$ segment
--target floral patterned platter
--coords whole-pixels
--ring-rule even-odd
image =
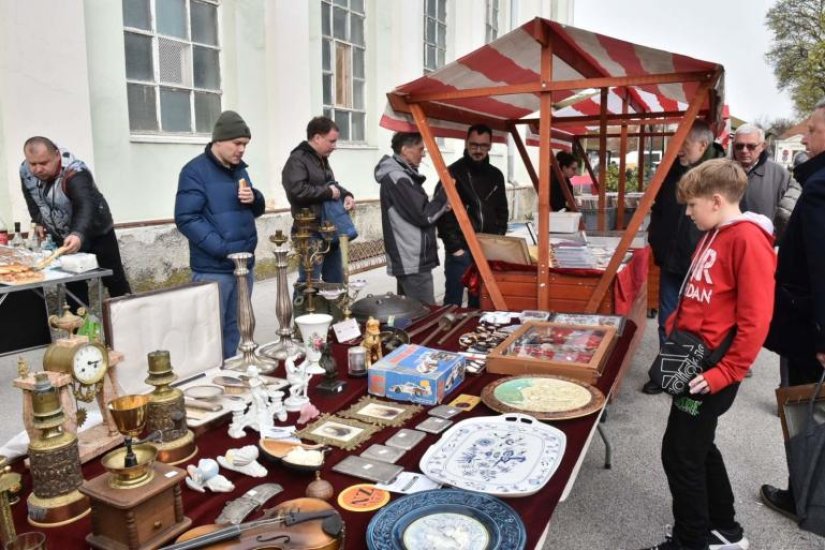
[[[509,505],[492,496],[455,489],[438,489],[411,494],[395,500],[380,510],[371,520],[367,532],[368,550],[400,550],[424,548],[436,550],[523,550],[526,540],[526,532],[524,524],[518,515]]]
[[[566,445],[566,437],[563,432],[528,415],[514,413],[497,416],[472,418],[461,421],[449,429],[436,444],[432,445],[420,460],[419,467],[425,475],[437,482],[455,487],[502,497],[524,497],[536,493],[549,481],[563,457]]]

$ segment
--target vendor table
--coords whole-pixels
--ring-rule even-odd
[[[98,290],[98,304],[103,304],[103,289],[102,278],[113,275],[110,269],[97,268],[93,270],[78,274],[67,273],[59,278],[52,278],[41,281],[17,285],[8,285],[0,284],[0,342],[0,356],[12,353],[19,353],[50,343],[51,337],[45,320],[49,317],[48,304],[45,295],[47,289],[56,288],[58,293],[57,301],[58,309],[55,313],[60,315],[60,307],[64,302],[64,293],[69,295],[81,304],[79,299],[65,287],[66,283],[81,281],[95,282]],[[89,304],[82,304],[91,312]],[[42,306],[42,310],[34,311]],[[101,317],[99,310],[96,314]]]
[[[585,417],[551,423],[567,435],[567,448],[558,469],[545,487],[533,496],[505,500],[523,519],[528,533],[527,548],[541,548],[554,510],[572,484],[598,425],[601,411]],[[314,479],[312,475],[297,473],[280,465],[267,464],[270,474],[265,478],[252,478],[226,470],[221,470],[237,487],[229,494],[201,494],[183,487],[184,513],[197,525],[210,523],[217,517],[226,501],[234,499],[262,482],[278,482],[285,490],[265,506],[270,507],[281,501],[304,496],[307,484]],[[381,430],[356,450],[348,452],[336,448],[328,454],[321,476],[332,484],[336,495],[342,490],[363,480],[334,472],[330,468],[350,454],[359,454],[371,444],[384,442],[400,428],[390,428]],[[234,440],[228,437],[225,425],[219,425],[199,434],[196,441],[200,451],[192,462],[200,458],[222,455],[228,449],[256,443],[259,436],[254,432],[242,439]],[[636,325],[629,320],[607,361],[603,374],[596,385],[607,397],[614,390],[620,368],[637,331]],[[321,393],[314,388],[310,390],[311,401],[323,412],[334,412],[349,407],[366,394],[366,380],[347,378],[347,385],[343,392],[333,395]],[[91,523],[88,517],[73,524],[45,531],[50,542],[59,540],[62,549],[87,548],[84,538],[90,532]],[[341,510],[346,526],[347,548],[366,548],[364,541],[367,526],[374,513],[358,513]],[[479,375],[468,374],[464,382],[445,401],[449,401],[461,393],[479,395],[484,387],[502,376],[485,372]],[[426,438],[397,462],[408,471],[417,471],[421,455],[441,436],[428,434]],[[27,530],[25,500],[12,509],[18,532]],[[453,419],[459,421],[474,416],[498,415],[482,403]],[[346,345],[333,344],[333,353],[339,365],[339,372],[346,372]],[[83,466],[84,478],[89,479],[104,472],[97,459]],[[426,409],[406,423],[405,427],[412,428],[426,417]],[[23,478],[23,496],[31,492],[31,480],[27,473]],[[456,350],[458,335],[443,348]],[[295,423],[297,413],[291,413],[287,423]],[[253,514],[247,520],[255,519],[258,514]]]

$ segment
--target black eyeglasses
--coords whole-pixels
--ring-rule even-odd
[[[735,143],[734,146],[735,150],[740,151],[744,150],[746,148],[750,151],[754,151],[759,145],[760,144],[748,143]]]
[[[490,143],[481,143],[469,142],[468,145],[468,149],[481,150],[488,150],[492,147]]]

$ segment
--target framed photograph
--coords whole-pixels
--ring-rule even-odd
[[[545,322],[528,322],[518,329],[488,354],[487,361],[488,372],[503,374],[553,374],[570,377],[591,384],[598,381],[616,338],[616,328],[609,326],[582,326]]]
[[[324,415],[295,434],[298,438],[307,439],[319,443],[334,446],[346,450],[354,449],[366,441],[381,428],[350,419],[327,415]]]
[[[421,411],[422,407],[417,405],[405,404],[380,400],[370,397],[363,397],[360,401],[344,411],[338,411],[338,415],[381,426],[402,426],[407,420]]]

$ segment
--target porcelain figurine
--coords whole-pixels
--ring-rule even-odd
[[[366,323],[365,336],[361,344],[366,350],[366,368],[368,369],[383,357],[380,334],[380,324],[378,320],[370,317]]]
[[[254,365],[250,365],[247,370],[247,382],[250,388],[251,402],[249,409],[244,412],[245,405],[233,408],[233,417],[229,430],[230,437],[239,438],[245,435],[244,428],[249,427],[263,434],[274,427],[274,416],[281,422],[286,421],[287,413],[283,405],[283,392],[268,389],[260,376],[259,369]]]
[[[301,408],[299,417],[297,420],[297,424],[304,424],[316,418],[320,415],[319,409],[310,403],[307,403]]]
[[[216,459],[220,465],[225,468],[234,471],[253,477],[264,477],[268,474],[266,468],[256,461],[260,453],[256,445],[248,445],[237,449],[229,449],[224,456],[220,456]]]
[[[284,405],[287,411],[292,412],[299,412],[303,406],[310,402],[306,394],[309,378],[305,370],[306,361],[296,365],[295,360],[296,356],[286,358],[285,362],[286,378],[290,385],[290,396],[284,401]]]
[[[219,464],[213,459],[204,458],[199,460],[197,466],[191,464],[186,467],[188,476],[185,480],[188,487],[196,491],[203,493],[208,489],[213,492],[232,492],[236,486],[224,476],[219,474]]]

